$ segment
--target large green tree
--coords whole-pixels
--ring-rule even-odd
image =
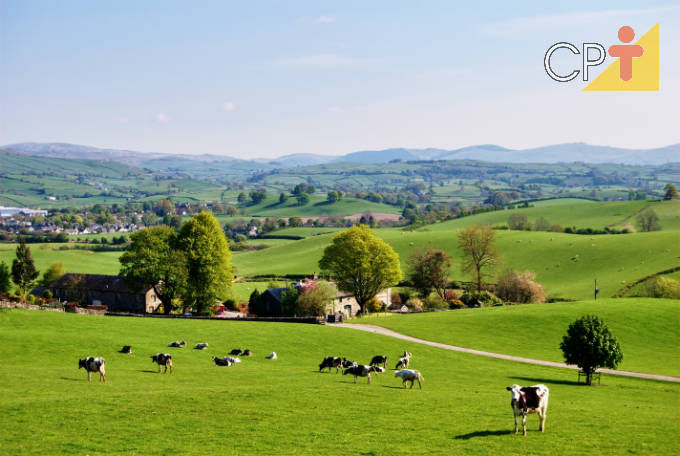
[[[331,244],[325,248],[323,256],[319,263],[320,268],[331,273],[334,280],[340,290],[352,293],[364,313],[366,303],[376,295],[379,291],[396,284],[401,280],[402,276],[398,254],[394,251],[390,245],[375,236],[370,228],[364,225],[359,225],[346,230],[335,236]]]
[[[49,266],[48,269],[43,272],[43,275],[40,281],[40,286],[44,287],[48,287],[54,282],[61,277],[66,273],[63,263],[57,262]]]
[[[27,293],[33,286],[36,280],[39,275],[39,271],[35,267],[30,251],[29,247],[26,245],[24,237],[20,237],[20,242],[16,249],[16,257],[13,261],[12,266],[12,280],[21,291],[22,296],[25,302]]]
[[[586,382],[589,386],[592,382],[592,375],[601,367],[615,369],[622,359],[623,354],[617,340],[611,333],[605,323],[596,316],[587,315],[569,325],[567,332],[560,345],[563,352],[566,363],[576,365],[586,373]]]
[[[665,192],[664,196],[664,200],[670,200],[678,197],[679,195],[677,188],[674,184],[669,183],[664,187]]]
[[[192,304],[197,313],[206,314],[217,298],[225,298],[229,292],[233,278],[231,263],[231,254],[227,240],[218,222],[210,212],[201,212],[183,225],[179,235],[179,245],[186,254],[188,270],[187,302]]]
[[[451,257],[442,250],[436,249],[430,249],[426,251],[419,251],[413,254],[408,260],[409,269],[408,274],[408,279],[411,283],[412,287],[424,298],[428,297],[433,290],[442,300],[446,299],[445,293],[449,282],[448,278],[451,265]]]
[[[119,259],[121,264],[120,275],[124,277],[128,286],[134,290],[138,290],[148,287],[153,287],[155,293],[163,305],[164,314],[168,314],[174,309],[175,303],[185,294],[188,276],[186,253],[179,248],[178,241],[178,235],[175,230],[167,226],[159,226],[138,231],[130,235],[131,243],[128,249]]]
[[[637,220],[637,224],[641,231],[645,232],[658,231],[662,229],[659,218],[655,211],[651,208],[647,208],[638,215]]]
[[[494,230],[487,226],[475,225],[460,231],[458,235],[460,247],[463,253],[462,262],[462,268],[464,272],[470,272],[474,274],[474,279],[478,292],[482,291],[484,277],[489,274],[489,271],[501,260],[495,248],[495,235]]]

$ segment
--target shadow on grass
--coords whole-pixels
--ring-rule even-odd
[[[138,372],[149,373],[157,374],[160,373],[156,370],[141,370]]]
[[[395,386],[385,385],[381,385],[385,388],[398,389],[406,389],[402,387],[404,386]]]
[[[510,430],[486,430],[484,431],[477,431],[466,434],[455,436],[454,439],[459,440],[468,440],[475,437],[487,437],[507,435],[511,434],[513,432]]]
[[[510,378],[528,382],[534,384],[540,384],[538,383],[549,384],[570,385],[572,386],[585,385],[585,383],[579,383],[576,381],[563,380],[549,379],[536,378],[526,377],[508,377]]]
[[[81,379],[75,378],[61,377],[60,378],[61,380],[72,381],[78,382],[83,380]]]

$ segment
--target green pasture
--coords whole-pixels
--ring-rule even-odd
[[[347,216],[367,212],[393,213],[397,214],[401,212],[401,208],[395,206],[367,201],[360,199],[346,197],[336,203],[330,204],[326,201],[326,193],[310,195],[310,202],[303,206],[298,206],[297,201],[294,197],[290,197],[285,203],[279,204],[279,194],[269,194],[265,200],[257,205],[245,206],[247,213],[252,216],[271,217],[289,217],[293,216],[306,217],[337,216]]]
[[[98,455],[167,454],[180,455],[298,455],[339,454],[402,455],[546,455],[617,454],[674,455],[680,452],[679,428],[680,416],[680,384],[603,375],[601,386],[577,385],[575,371],[522,364],[443,350],[350,329],[298,324],[105,317],[4,309],[0,313],[0,382],[3,386],[3,398],[0,402],[0,453],[15,455],[49,454]],[[318,373],[318,363],[326,355],[343,356],[365,363],[375,354],[387,354],[390,363],[405,350],[413,352],[412,367],[420,370],[425,378],[423,389],[404,389],[390,371],[375,375],[370,385],[362,378],[356,386],[348,375]],[[512,435],[513,419],[506,386],[545,383],[551,390],[545,433],[538,432],[537,416],[528,416],[528,436]],[[107,383],[87,382],[85,371],[76,369],[78,358],[100,355],[106,359]],[[210,356],[223,356],[234,347],[249,348],[256,355],[233,367],[214,367]],[[175,368],[174,374],[158,374],[149,356],[159,352],[172,352]],[[189,347],[175,350],[166,346],[172,340],[186,340]],[[206,351],[189,349],[197,342],[210,343]],[[133,346],[131,356],[117,352],[125,344]],[[263,357],[274,350],[280,359],[271,362]]]
[[[537,359],[560,362],[565,362],[559,345],[570,323],[588,313],[602,317],[619,341],[624,354],[623,363],[617,368],[625,370],[675,376],[680,376],[680,301],[674,300],[643,298],[626,298],[497,307],[414,314],[380,314],[351,320],[353,322],[382,326],[407,335],[463,347]]]
[[[48,244],[28,244],[37,269],[43,272],[52,264],[58,262],[62,262],[67,272],[99,274],[117,274],[120,268],[118,258],[123,252],[95,252],[87,250],[59,250],[59,247],[67,245],[71,247],[78,244],[46,243]],[[4,261],[7,265],[11,267],[12,262],[15,258],[15,253],[17,244],[6,244],[0,243],[0,261]]]

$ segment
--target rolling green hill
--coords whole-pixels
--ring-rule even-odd
[[[346,216],[368,212],[374,212],[396,214],[401,213],[401,208],[391,205],[376,203],[360,199],[347,197],[335,203],[331,204],[327,203],[325,194],[318,194],[310,195],[310,200],[309,204],[302,206],[298,206],[295,198],[291,197],[284,204],[279,204],[279,197],[277,193],[276,195],[269,195],[264,201],[259,204],[246,207],[247,213],[252,216],[269,217],[275,216],[280,217],[289,217],[293,216],[308,217],[335,216]]]
[[[587,314],[597,315],[604,320],[620,343],[624,355],[623,362],[618,368],[622,370],[680,376],[680,301],[672,300],[641,298],[605,299],[578,302],[535,304],[415,314],[381,314],[353,320],[354,322],[382,326],[407,335],[457,346],[511,355],[558,362],[565,362],[559,345],[570,323]]]
[[[577,386],[575,371],[510,362],[443,350],[349,329],[297,324],[104,317],[4,309],[0,311],[0,356],[3,399],[0,403],[1,453],[16,455],[40,454],[259,455],[328,455],[367,454],[380,455],[467,454],[544,455],[585,453],[674,455],[680,451],[680,444],[675,437],[680,416],[680,384],[603,375],[601,387]],[[325,355],[344,356],[364,363],[377,353],[393,359],[405,349],[413,353],[412,365],[426,378],[422,388],[404,390],[391,372],[375,374],[369,386],[363,378],[355,385],[349,376],[318,372],[318,364]],[[538,433],[536,415],[528,417],[529,436],[512,436],[513,420],[506,385],[545,383],[551,390],[545,433]],[[106,359],[107,383],[87,382],[85,372],[77,369],[77,360],[85,356],[102,356]],[[234,347],[250,348],[256,355],[232,367],[215,368],[210,356],[223,356]],[[174,374],[158,374],[149,356],[159,352],[172,352],[175,369]],[[170,349],[166,344],[174,339],[209,343],[208,350]],[[132,345],[132,355],[117,353],[123,344]],[[263,357],[274,350],[280,359],[271,362]]]

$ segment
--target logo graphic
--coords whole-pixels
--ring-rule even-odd
[[[588,91],[659,91],[659,25],[658,23],[633,44],[614,45],[609,48],[609,56],[619,57],[583,90]],[[618,36],[621,42],[630,43],[636,35],[631,27],[625,26],[619,29]]]
[[[619,41],[624,44],[614,44],[606,51],[604,46],[598,43],[584,42],[581,49],[571,43],[561,42],[552,45],[547,51],[544,58],[544,68],[550,78],[559,82],[568,82],[574,80],[581,72],[584,83],[589,80],[589,69],[603,63],[608,56],[615,59],[602,73],[582,90],[587,91],[659,91],[659,25],[658,23],[633,44],[629,44],[635,37],[635,30],[629,26],[622,26],[618,31]],[[581,69],[575,69],[569,75],[558,74],[551,65],[551,59],[554,53],[561,49],[565,49],[576,55],[581,55]]]

